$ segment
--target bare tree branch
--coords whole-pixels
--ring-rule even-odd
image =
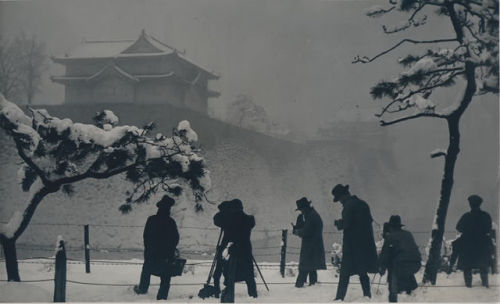
[[[420,113],[412,115],[405,116],[400,118],[388,121],[382,120],[380,120],[380,126],[386,126],[394,124],[405,121],[420,118],[422,117],[439,118],[445,119],[449,117],[446,115],[439,114],[435,113],[428,113],[422,112],[424,113]]]
[[[400,46],[405,43],[422,44],[431,44],[440,43],[451,42],[455,42],[459,41],[455,38],[446,39],[426,40],[419,40],[409,39],[405,38],[390,48],[370,58],[365,56],[361,57],[360,56],[356,56],[352,62],[353,63],[369,63],[386,54],[392,51]]]

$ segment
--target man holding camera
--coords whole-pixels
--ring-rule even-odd
[[[257,293],[256,284],[254,276],[252,248],[250,237],[251,237],[251,231],[255,225],[255,217],[248,215],[243,211],[243,205],[240,199],[233,199],[214,216],[214,224],[224,230],[224,238],[223,243],[227,243],[229,256],[228,261],[224,263],[223,271],[224,277],[224,284],[226,287],[221,294],[221,303],[234,303],[235,282],[246,281],[247,287],[248,295],[257,299]]]
[[[362,200],[355,196],[350,194],[348,185],[337,184],[332,190],[333,199],[334,203],[339,201],[343,205],[342,218],[334,222],[338,230],[343,230],[343,236],[342,257],[339,282],[336,296],[334,301],[343,301],[347,291],[349,280],[351,275],[359,275],[364,297],[371,298],[370,283],[367,273],[377,273],[377,256],[372,227],[372,218],[368,204]]]
[[[322,269],[326,269],[324,247],[322,233],[323,235],[323,223],[321,217],[311,205],[311,201],[304,197],[296,201],[297,208],[296,211],[300,211],[301,213],[297,219],[297,223],[293,227],[293,234],[298,236],[302,239],[301,246],[299,264],[299,272],[296,280],[295,287],[302,288],[309,275],[309,285],[314,285],[317,281],[317,270]]]

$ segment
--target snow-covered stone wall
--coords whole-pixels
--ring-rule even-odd
[[[400,214],[408,229],[415,231],[430,231],[434,212],[439,193],[442,170],[442,158],[432,159],[428,155],[437,146],[444,146],[446,135],[444,125],[422,124],[409,124],[394,128],[384,128],[382,132],[373,132],[374,124],[362,124],[357,128],[358,136],[340,136],[331,141],[318,141],[301,144],[281,140],[232,126],[196,113],[164,105],[137,106],[129,105],[105,105],[73,106],[68,105],[45,107],[52,116],[68,117],[75,121],[89,122],[96,111],[108,108],[119,116],[121,123],[140,126],[154,120],[160,132],[166,135],[182,120],[188,120],[197,134],[211,176],[212,188],[207,197],[216,203],[237,197],[243,201],[246,212],[255,215],[257,224],[253,238],[258,246],[269,246],[279,244],[281,233],[278,229],[290,229],[290,223],[296,218],[294,201],[306,195],[322,216],[325,228],[325,249],[329,249],[334,241],[339,242],[339,235],[334,233],[333,220],[340,217],[341,206],[332,202],[330,190],[337,183],[348,183],[352,192],[368,202],[375,220],[381,225],[392,214]],[[72,198],[60,193],[50,195],[42,202],[30,226],[19,240],[19,244],[52,245],[58,235],[63,235],[68,247],[82,247],[83,227],[74,224],[91,224],[91,245],[102,248],[142,248],[142,232],[147,216],[157,212],[154,202],[135,208],[131,214],[123,215],[117,209],[125,199],[125,191],[130,189],[123,178],[119,176],[105,181],[85,181],[75,185],[75,194]],[[463,132],[463,145],[457,166],[454,191],[447,224],[451,233],[459,216],[467,210],[466,195],[472,192],[481,194],[485,200],[484,209],[494,214],[498,213],[496,172],[498,161],[498,143],[484,135],[498,136],[498,130],[492,131],[487,127],[499,117],[485,112],[477,112],[484,118],[470,123],[471,128]],[[216,241],[218,233],[211,222],[216,209],[216,205],[206,204],[205,212],[195,214],[191,200],[187,197],[174,208],[174,214],[181,231],[181,247],[203,250]],[[20,160],[15,154],[13,144],[5,134],[0,133],[0,195],[2,199],[0,206],[0,222],[6,222],[14,210],[14,206],[25,197],[16,178]],[[429,234],[415,234],[419,243],[425,247]],[[66,223],[72,226],[38,226],[34,223]],[[289,246],[298,246],[299,239],[289,234]],[[209,228],[201,231],[195,227]],[[482,131],[483,137],[476,135]]]

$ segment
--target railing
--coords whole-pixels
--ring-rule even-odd
[[[76,264],[85,265],[85,269],[86,273],[90,273],[92,265],[124,266],[141,267],[143,262],[98,260],[90,258],[92,249],[90,245],[90,232],[88,225],[84,225],[84,246],[77,248],[66,247],[62,238],[58,239],[55,257],[37,257],[25,260],[19,260],[19,263],[26,263],[55,265],[54,270],[54,278],[48,278],[32,280],[23,280],[23,282],[30,283],[35,283],[54,282],[54,302],[66,302],[66,283],[71,284],[114,287],[118,286],[123,287],[129,287],[134,285],[134,283],[92,282],[86,282],[67,279],[67,264]],[[282,230],[282,242],[280,246],[258,247],[254,249],[280,249],[280,253],[261,254],[257,256],[280,255],[280,263],[258,263],[261,268],[274,268],[279,269],[281,275],[284,279],[286,268],[298,268],[298,263],[294,262],[286,263],[286,255],[299,255],[299,247],[287,246],[287,230]],[[54,249],[46,246],[19,244],[18,249],[50,251],[54,253]],[[187,262],[185,266],[200,267],[211,267],[212,260]],[[84,251],[85,257],[84,261],[67,258],[67,252],[80,251]],[[464,288],[463,284],[455,285],[425,285],[422,287],[441,288]],[[203,286],[204,282],[189,283],[172,283],[171,286]],[[122,248],[115,249],[126,252],[142,252],[142,248],[132,248],[126,249]],[[267,282],[268,285],[293,285],[295,282]],[[326,281],[317,283],[327,285],[338,284],[338,281]],[[206,229],[200,228],[191,227],[187,229]],[[383,281],[377,285],[387,285]],[[490,285],[490,287],[500,287],[500,285]],[[359,284],[359,282],[353,282],[350,284]],[[107,248],[106,250],[113,250],[113,248]],[[330,266],[326,269],[331,269],[334,267]],[[7,280],[0,280],[1,283]],[[0,262],[4,262],[3,257]],[[256,283],[259,285],[264,283]]]

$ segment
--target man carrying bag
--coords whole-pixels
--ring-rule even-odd
[[[162,199],[156,204],[158,208],[157,214],[149,217],[145,226],[143,235],[144,243],[144,262],[139,285],[134,285],[134,292],[137,294],[143,294],[147,293],[150,283],[150,275],[160,276],[161,280],[160,287],[157,294],[157,300],[167,300],[169,291],[171,276],[176,274],[171,272],[173,264],[175,260],[175,253],[179,240],[179,234],[175,220],[170,215],[171,207],[175,204],[175,200],[167,195],[164,195]]]

